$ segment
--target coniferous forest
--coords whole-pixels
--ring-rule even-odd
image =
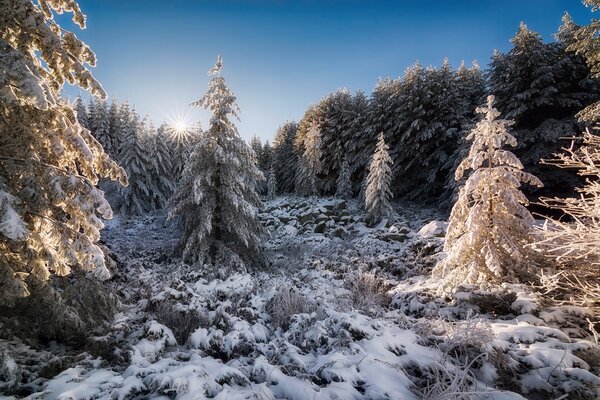
[[[248,137],[240,128],[243,115],[228,79],[229,59],[218,54],[197,69],[208,69],[208,84],[186,103],[208,115],[208,123],[175,121],[137,111],[135,99],[121,100],[106,91],[93,74],[97,55],[78,36],[89,21],[76,0],[0,0],[0,398],[5,399],[534,399],[599,399],[600,395],[600,43],[600,0],[582,0],[593,17],[577,22],[566,12],[551,41],[521,22],[505,51],[490,49],[488,64],[456,62],[441,55],[439,67],[415,63],[396,77],[374,77],[372,92],[339,88],[308,105],[298,121],[278,117],[278,130]]]

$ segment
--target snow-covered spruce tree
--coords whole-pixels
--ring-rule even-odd
[[[286,122],[278,128],[275,134],[273,145],[273,167],[275,171],[279,192],[284,193],[290,193],[294,192],[296,179],[298,160],[298,154],[294,146],[298,125],[296,122]]]
[[[351,199],[353,194],[352,187],[350,167],[346,156],[344,156],[339,173],[338,177],[337,182],[336,196],[340,198],[347,199]]]
[[[212,263],[217,269],[222,265],[234,267],[257,267],[263,264],[260,248],[260,238],[261,226],[257,218],[257,209],[262,205],[256,190],[257,181],[265,179],[257,166],[253,151],[240,137],[229,117],[237,117],[239,110],[233,94],[226,85],[225,79],[221,76],[222,60],[219,55],[216,65],[208,71],[212,77],[206,94],[192,105],[210,110],[212,114],[209,128],[202,136],[194,148],[184,171],[182,180],[172,202],[173,208],[170,213],[171,218],[182,217],[184,230],[182,237],[184,245],[183,252],[184,260],[194,263]]]
[[[575,53],[584,57],[591,71],[592,77],[596,78],[600,78],[600,49],[598,45],[600,29],[600,19],[593,18],[589,24],[581,27],[577,27],[573,34],[573,40],[568,45],[567,50]],[[596,100],[595,102],[589,105],[578,114],[579,119],[589,122],[598,122],[600,114],[600,101]],[[597,12],[600,8],[600,0],[583,0],[584,4],[592,8],[592,11]]]
[[[277,182],[275,172],[273,168],[271,167],[268,174],[267,187],[267,196],[268,200],[272,200],[276,197],[277,191]]]
[[[80,125],[84,128],[89,130],[88,110],[84,102],[81,97],[82,96],[78,96],[76,99],[75,103],[74,108],[77,114],[77,119]]]
[[[116,99],[113,98],[110,105],[108,109],[108,114],[109,128],[108,135],[111,145],[111,149],[106,149],[113,158],[117,157],[121,149],[122,145],[122,137],[121,133],[122,127],[122,119],[123,119],[119,105]]]
[[[258,161],[259,165],[259,168],[263,171],[267,172],[268,171],[272,168],[272,159],[273,157],[272,152],[272,148],[268,140],[263,144],[261,155],[261,156]]]
[[[263,157],[263,145],[259,137],[254,134],[251,139],[249,144],[254,153],[258,168],[263,174],[266,178],[269,169],[263,169],[262,166],[261,161]],[[267,180],[263,180],[258,183],[257,189],[260,194],[264,196],[267,192]]]
[[[193,148],[193,140],[199,140],[192,135],[194,135],[191,129],[187,129],[178,131],[173,127],[163,123],[163,130],[168,131],[169,133],[169,139],[168,144],[170,149],[173,179],[176,183],[181,180],[184,169],[187,164]]]
[[[109,134],[110,128],[109,112],[106,101],[102,99],[97,99],[91,103],[92,110],[89,115],[89,124],[91,133],[100,143],[108,154],[113,154],[113,146],[112,139]]]
[[[128,215],[141,215],[153,209],[153,202],[150,184],[151,174],[151,166],[152,162],[147,147],[147,142],[144,122],[140,120],[139,116],[134,109],[131,113],[131,117],[123,121],[122,131],[123,135],[123,142],[122,149],[119,159],[121,164],[127,173],[129,181],[129,186],[121,190],[123,201],[121,207],[121,213]]]
[[[296,189],[297,193],[308,196],[314,195],[318,195],[318,186],[317,175],[321,169],[321,133],[316,122],[312,122],[304,138],[303,145],[303,152],[300,156],[297,170],[296,181]]]
[[[76,25],[85,28],[85,18],[75,1],[66,2],[53,0],[36,3],[29,0],[0,1],[0,120],[0,257],[0,305],[12,305],[17,298],[28,296],[33,288],[48,280],[52,274],[63,276],[69,274],[72,269],[95,271],[98,276],[107,277],[109,273],[105,265],[104,255],[97,244],[103,224],[100,217],[111,218],[112,212],[102,193],[95,186],[101,176],[126,183],[125,173],[103,151],[99,143],[79,123],[72,106],[59,94],[65,82],[78,86],[101,98],[105,95],[99,83],[93,78],[86,65],[95,65],[95,57],[91,50],[72,33],[59,28],[53,13],[71,12]]]
[[[473,142],[469,153],[456,170],[456,179],[460,179],[467,170],[473,170],[461,190],[451,213],[444,250],[447,254],[445,259],[434,268],[434,276],[440,277],[442,289],[451,289],[461,284],[481,284],[511,280],[526,274],[528,268],[535,263],[534,251],[529,247],[533,242],[533,231],[534,219],[525,206],[529,202],[519,188],[522,182],[541,187],[541,181],[534,176],[523,171],[523,166],[514,154],[501,148],[506,144],[516,147],[516,139],[507,131],[514,122],[497,118],[500,114],[494,107],[494,97],[489,95],[486,107],[478,108],[483,117],[466,139]]]
[[[128,101],[124,101],[119,107],[115,126],[118,126],[118,142],[116,147],[115,145],[115,157],[119,165],[123,165],[121,157],[124,153],[124,145],[133,125],[134,112],[131,108]]]
[[[148,128],[148,136],[151,166],[150,171],[150,179],[151,183],[150,188],[153,206],[154,208],[159,209],[166,207],[169,199],[175,189],[175,184],[172,177],[172,166],[167,142],[168,138],[164,130],[156,130],[152,124]]]
[[[367,176],[365,196],[365,208],[367,212],[366,223],[372,226],[377,224],[385,218],[389,218],[392,214],[393,210],[390,202],[392,195],[390,188],[391,180],[391,170],[393,162],[388,153],[388,147],[385,142],[383,133],[380,133],[374,154],[369,168],[369,172]]]

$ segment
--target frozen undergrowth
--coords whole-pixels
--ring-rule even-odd
[[[292,198],[272,201],[261,217],[270,230],[265,239],[265,252],[272,266],[267,272],[239,273],[224,279],[205,280],[203,272],[168,256],[176,241],[172,227],[165,227],[161,213],[129,221],[116,219],[108,225],[104,239],[120,266],[110,284],[124,305],[107,333],[93,339],[87,353],[73,354],[57,346],[42,351],[16,341],[0,343],[0,390],[43,399],[209,398],[230,399],[459,399],[466,398],[517,399],[524,397],[534,399],[597,398],[600,380],[597,376],[600,355],[586,333],[588,310],[574,307],[556,307],[523,285],[506,285],[487,292],[466,287],[451,299],[439,298],[427,274],[439,256],[444,224],[430,223],[435,214],[404,206],[396,219],[367,230],[354,203],[331,200]]]

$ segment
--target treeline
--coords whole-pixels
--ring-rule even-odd
[[[198,140],[202,132],[199,124],[191,128],[179,131],[165,122],[157,128],[146,118],[142,118],[127,101],[120,103],[113,99],[109,105],[107,101],[93,98],[87,106],[79,96],[74,103],[78,121],[84,128],[88,129],[112,159],[125,169],[130,183],[126,188],[111,182],[101,182],[101,187],[111,196],[111,203],[123,213],[130,215],[140,215],[153,210],[165,208],[182,176],[183,170],[194,145]]]
[[[277,131],[273,142],[272,159],[279,193],[333,195],[339,191],[340,174],[350,173],[353,196],[364,195],[365,179],[378,136],[382,132],[393,162],[392,192],[396,198],[415,199],[447,207],[451,205],[457,184],[454,180],[454,170],[469,148],[464,137],[475,124],[475,108],[483,104],[487,94],[495,94],[498,109],[503,115],[515,121],[515,134],[520,146],[515,152],[523,162],[526,171],[536,174],[544,182],[544,188],[527,194],[534,195],[560,195],[581,183],[573,172],[540,165],[540,160],[560,151],[568,143],[560,138],[579,136],[583,127],[575,115],[582,109],[600,99],[600,86],[597,79],[593,79],[583,57],[566,49],[574,43],[574,36],[579,27],[566,15],[552,43],[544,43],[540,35],[522,23],[511,41],[513,47],[506,53],[494,52],[489,68],[486,72],[475,63],[469,67],[462,64],[455,70],[446,59],[440,67],[424,67],[418,63],[407,69],[402,77],[380,79],[370,96],[360,91],[353,94],[345,89],[335,91],[309,107],[300,122],[285,122]],[[342,171],[346,162],[350,171]]]

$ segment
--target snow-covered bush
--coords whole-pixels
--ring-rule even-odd
[[[600,276],[600,211],[600,136],[587,131],[584,135],[582,145],[579,149],[574,149],[574,144],[563,154],[559,154],[555,160],[547,160],[543,162],[563,168],[572,168],[578,170],[578,174],[585,178],[585,186],[578,189],[580,196],[575,198],[541,198],[541,204],[564,213],[570,219],[556,220],[548,220],[543,230],[544,239],[535,244],[549,254],[556,257],[557,261],[573,264],[591,264],[596,266],[597,276]]]
[[[435,267],[433,275],[442,279],[441,288],[451,289],[461,284],[482,284],[516,279],[520,276],[524,276],[536,261],[536,253],[529,247],[534,240],[533,230],[534,219],[526,207],[528,200],[519,189],[521,182],[542,186],[538,178],[522,171],[523,167],[519,160],[510,151],[501,149],[506,144],[516,147],[516,139],[507,131],[513,121],[498,119],[499,113],[493,106],[494,97],[489,95],[486,107],[479,108],[478,112],[483,114],[483,118],[470,133],[468,137],[472,144],[469,154],[459,166],[456,172],[456,180],[460,179],[467,170],[473,170],[461,190],[457,201],[452,209],[444,249],[447,254],[446,258]]]
[[[274,326],[282,328],[284,331],[288,329],[294,315],[299,314],[309,313],[315,310],[315,305],[311,304],[304,296],[293,288],[287,285],[282,285],[277,288],[276,292],[267,305],[267,310],[271,318],[271,322]]]
[[[347,285],[351,292],[351,299],[353,307],[364,312],[369,315],[376,314],[382,308],[386,309],[390,302],[390,298],[387,292],[389,285],[374,272],[360,271],[354,274],[350,274],[346,277]]]

